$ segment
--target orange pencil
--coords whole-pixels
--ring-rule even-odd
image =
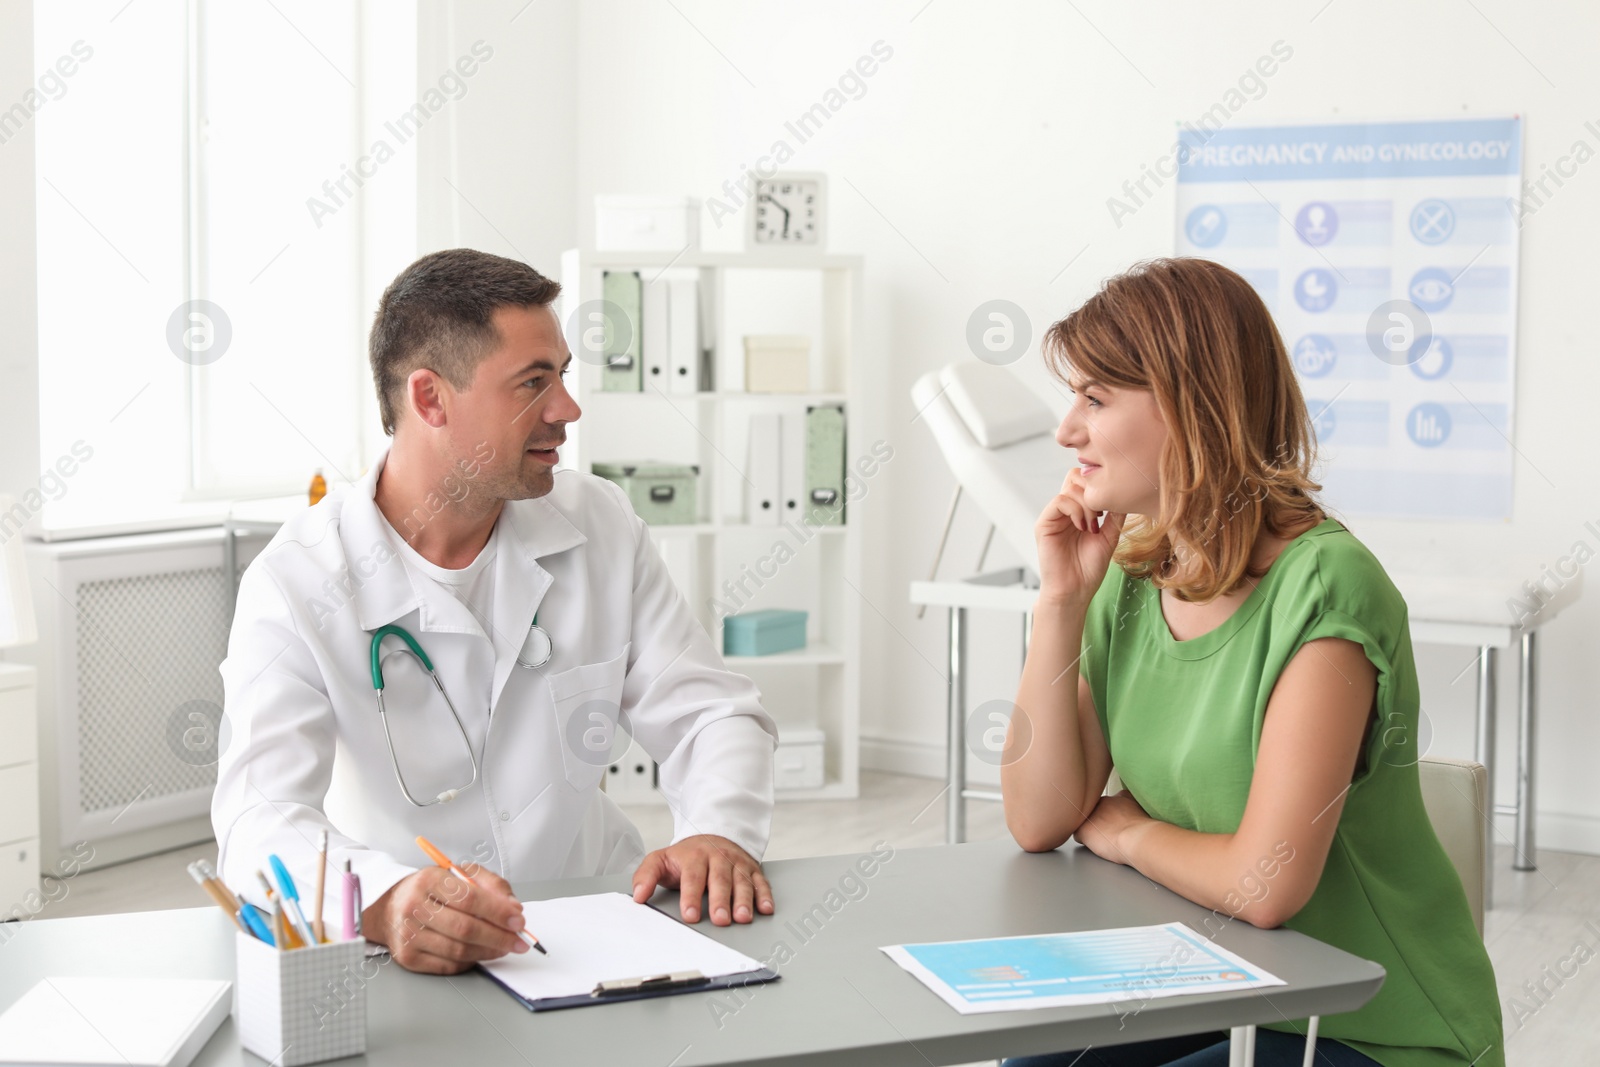
[[[196,861],[189,865],[188,870],[191,876],[210,897],[231,916],[239,929],[247,933],[249,929],[240,916],[238,903],[220,882],[214,878],[208,878],[202,865],[203,861]]]
[[[468,884],[476,887],[477,883],[464,872],[427,839],[419,835],[415,840],[422,849],[439,867],[449,870],[456,876]],[[524,929],[518,933],[530,946],[542,954],[549,955],[537,938]]]

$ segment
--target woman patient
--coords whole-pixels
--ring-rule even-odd
[[[1504,1065],[1501,1018],[1491,965],[1472,920],[1462,886],[1424,811],[1416,763],[1419,693],[1404,602],[1369,549],[1318,505],[1311,420],[1269,310],[1243,277],[1209,260],[1156,260],[1120,276],[1047,332],[1045,359],[1074,395],[1056,437],[1080,462],[1036,523],[1041,585],[1002,774],[1010,833],[1028,851],[1054,850],[1070,838],[1213,911],[1206,937],[1233,921],[1291,928],[1384,966],[1388,977],[1361,1010],[1322,1019],[1315,1060],[1320,1065]],[[1227,1063],[1227,1034],[1213,1033],[1010,1060],[1009,1067]],[[1282,1019],[1258,1033],[1257,1064],[1301,1064],[1307,1020]],[[1113,767],[1126,789],[1101,796]]]

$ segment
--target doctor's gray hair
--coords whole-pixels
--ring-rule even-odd
[[[491,318],[498,307],[542,307],[550,305],[562,291],[559,283],[544,276],[525,263],[471,249],[452,249],[432,253],[415,261],[396,277],[381,297],[370,335],[369,354],[383,428],[387,434],[394,435],[398,412],[404,405],[406,382],[413,371],[424,368],[433,370],[459,389],[469,388],[477,365],[500,341]]]

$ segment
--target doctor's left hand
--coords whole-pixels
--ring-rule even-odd
[[[658,886],[680,890],[680,914],[686,923],[696,923],[700,920],[702,893],[707,897],[706,907],[715,926],[751,922],[757,911],[770,916],[774,911],[772,890],[757,861],[733,841],[714,835],[704,834],[689,837],[647,855],[633,877],[633,894],[636,902],[646,902]]]

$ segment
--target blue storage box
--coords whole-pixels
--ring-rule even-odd
[[[743,656],[766,655],[805,648],[807,612],[799,610],[770,609],[730,615],[724,621],[724,654]]]

